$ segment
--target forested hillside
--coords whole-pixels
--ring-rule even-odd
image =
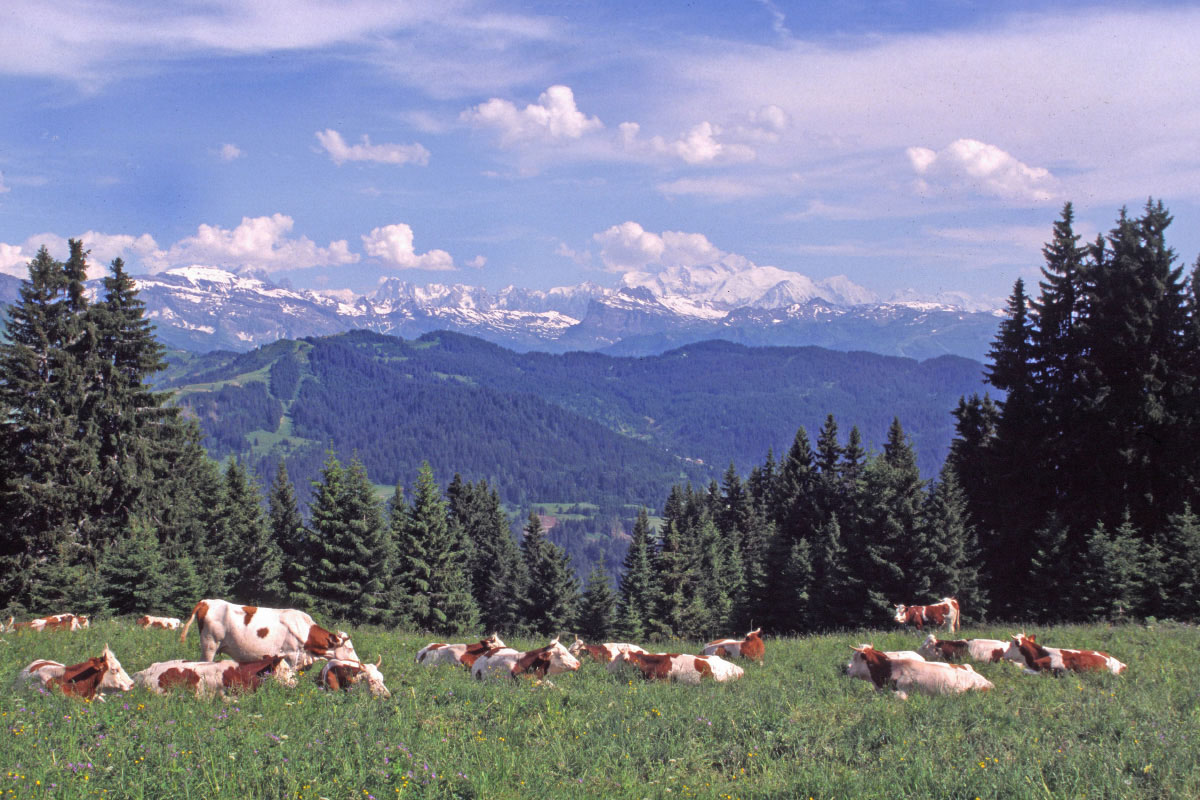
[[[235,454],[266,476],[282,458],[299,485],[315,477],[330,446],[346,460],[356,453],[377,483],[409,482],[424,459],[438,475],[485,479],[509,502],[576,502],[658,504],[671,485],[684,480],[702,483],[722,474],[731,462],[742,472],[761,461],[767,451],[786,449],[799,425],[816,430],[832,412],[844,426],[858,426],[869,449],[881,446],[892,418],[899,415],[915,444],[924,474],[935,474],[949,445],[953,420],[949,413],[958,397],[981,389],[982,365],[952,356],[924,361],[810,348],[752,348],[721,342],[700,343],[651,358],[620,358],[587,353],[519,354],[471,337],[442,332],[411,340],[359,332],[277,344],[242,355],[216,353],[177,361],[161,385],[179,390],[179,402],[196,414],[215,458]]]

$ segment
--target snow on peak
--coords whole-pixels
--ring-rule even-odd
[[[164,274],[185,278],[193,282],[204,282],[234,284],[240,277],[226,270],[214,267],[210,267],[196,264],[184,267],[179,267],[167,270]]]

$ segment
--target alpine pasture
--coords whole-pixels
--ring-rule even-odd
[[[0,743],[0,797],[230,798],[674,798],[1197,797],[1200,785],[1200,629],[1180,624],[1037,627],[1038,640],[1046,644],[1104,649],[1130,664],[1125,674],[1029,675],[1011,663],[975,665],[997,687],[991,692],[942,697],[914,696],[905,702],[841,673],[854,646],[866,641],[885,649],[915,649],[924,637],[916,631],[864,631],[791,639],[767,638],[765,663],[743,662],[745,678],[728,684],[646,683],[633,669],[614,675],[588,659],[577,673],[557,675],[550,681],[476,682],[463,668],[417,666],[413,657],[432,637],[363,627],[348,629],[362,658],[381,662],[391,699],[375,699],[365,689],[333,694],[316,688],[317,661],[291,690],[269,683],[259,691],[224,702],[178,693],[163,697],[137,690],[90,704],[54,693],[13,691],[11,679],[35,657],[76,663],[110,646],[131,674],[158,660],[199,657],[195,635],[183,646],[174,632],[140,628],[127,620],[100,620],[78,632],[8,633],[0,637]],[[1007,638],[1016,628],[968,628],[961,636]],[[699,653],[702,642],[670,642],[649,649]],[[533,648],[546,641],[504,637],[515,648]]]

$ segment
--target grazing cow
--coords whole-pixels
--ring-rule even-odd
[[[932,632],[917,651],[929,661],[959,662],[967,658],[977,662],[994,663],[1001,661],[1008,644],[1000,640],[984,639],[940,640]]]
[[[703,655],[714,655],[729,658],[748,658],[762,663],[765,653],[765,649],[761,636],[761,628],[749,632],[744,639],[721,639],[708,643],[702,650]]]
[[[131,679],[106,644],[101,655],[68,667],[56,661],[38,660],[31,663],[19,673],[16,682],[17,688],[35,681],[48,688],[58,688],[65,695],[76,696],[89,700],[95,699],[104,700],[103,693],[129,691],[134,685]]]
[[[546,646],[525,652],[505,647],[492,649],[480,655],[475,661],[472,667],[472,676],[479,680],[496,678],[504,676],[515,678],[520,675],[528,673],[536,675],[540,680],[548,675],[579,670],[580,662],[559,641],[558,636]]]
[[[897,624],[914,626],[919,630],[923,629],[926,624],[936,627],[946,626],[949,632],[953,633],[959,629],[960,609],[958,601],[954,598],[943,598],[938,604],[923,606],[908,606],[901,604],[895,604],[896,613],[894,619]]]
[[[716,655],[696,655],[665,653],[652,654],[643,652],[629,652],[621,654],[619,660],[612,663],[628,663],[638,668],[646,680],[671,680],[691,684],[699,684],[703,678],[708,677],[717,682],[722,682],[740,679],[744,674],[743,668]]]
[[[135,621],[138,626],[144,628],[151,628],[171,630],[178,629],[183,623],[177,618],[155,616],[143,615]]]
[[[1049,672],[1055,675],[1060,675],[1067,671],[1077,672],[1090,671],[1108,671],[1115,675],[1121,674],[1128,666],[1115,658],[1101,651],[1046,647],[1036,642],[1035,637],[1022,633],[1013,636],[1002,658],[1022,665],[1027,673]]]
[[[633,651],[638,652],[647,652],[642,648],[636,645],[625,643],[606,643],[598,645],[588,645],[578,636],[575,641],[567,650],[574,656],[581,659],[586,655],[596,662],[604,664],[611,664],[622,653]]]
[[[240,605],[217,599],[206,599],[197,603],[180,636],[180,641],[184,643],[193,620],[197,622],[202,650],[202,660],[211,661],[220,653],[225,653],[237,661],[247,663],[281,654],[295,670],[307,667],[317,658],[360,661],[347,633],[340,631],[334,633],[315,624],[311,616],[304,612],[292,609],[275,609]]]
[[[135,684],[158,694],[165,694],[174,689],[183,689],[194,693],[198,696],[216,695],[222,696],[231,691],[252,692],[259,688],[268,676],[286,687],[296,686],[296,675],[283,655],[276,655],[248,662],[173,660],[155,663],[133,676]]]
[[[440,664],[452,664],[464,666],[469,670],[479,656],[489,650],[506,647],[505,643],[494,633],[479,642],[472,644],[448,644],[437,642],[428,644],[416,654],[416,663],[428,666]]]
[[[909,692],[914,691],[930,695],[957,694],[972,690],[986,691],[995,688],[993,684],[975,671],[970,665],[941,663],[910,659],[891,659],[886,653],[876,650],[868,643],[854,649],[855,653],[845,670],[848,676],[870,681],[880,690],[891,686],[900,699],[907,699]]]
[[[14,622],[14,618],[10,616],[6,629],[9,633],[21,630],[30,630],[35,632],[64,630],[70,632],[90,627],[90,621],[86,616],[64,613],[35,619],[25,622]]]
[[[374,664],[336,659],[331,659],[323,666],[318,682],[323,688],[331,690],[349,690],[352,686],[365,682],[373,696],[386,698],[390,697],[390,691],[386,688],[382,674],[379,669],[381,662],[381,655]]]

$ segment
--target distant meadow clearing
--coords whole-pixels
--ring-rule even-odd
[[[955,697],[913,697],[906,702],[840,674],[855,644],[871,642],[881,649],[916,648],[922,637],[915,632],[877,631],[767,641],[766,663],[749,665],[742,681],[720,685],[647,684],[634,672],[612,675],[593,662],[540,686],[528,679],[480,684],[462,669],[416,667],[413,656],[431,637],[361,627],[352,631],[358,654],[372,661],[380,654],[392,699],[375,700],[364,691],[334,695],[317,689],[311,669],[291,691],[273,684],[233,701],[199,700],[189,695],[157,696],[138,690],[95,703],[9,688],[18,671],[37,657],[74,664],[110,645],[130,675],[161,659],[200,657],[196,632],[181,646],[176,632],[139,630],[129,621],[103,621],[77,633],[4,634],[0,645],[0,797],[235,798],[688,798],[1037,798],[1200,797],[1200,628],[1172,624],[1030,628],[1046,644],[1104,649],[1130,665],[1125,675],[1095,674],[1059,678],[1025,675],[1012,663],[976,665],[996,690]],[[969,629],[963,635],[1008,638],[1012,626]],[[661,649],[698,653],[701,643],[676,643]],[[512,647],[538,647],[545,641],[505,639]]]

